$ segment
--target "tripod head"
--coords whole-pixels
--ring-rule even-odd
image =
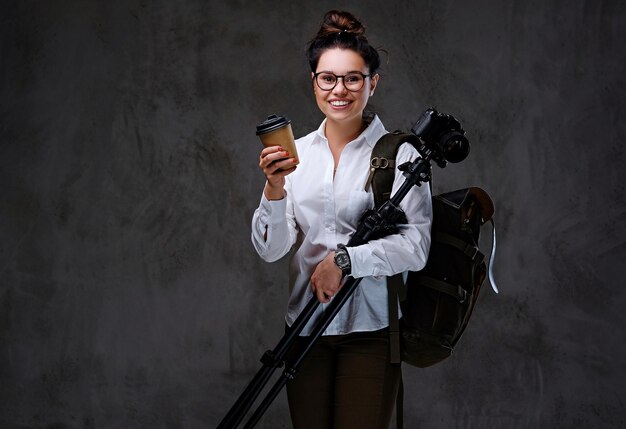
[[[411,132],[419,137],[419,143],[416,147],[422,157],[426,161],[434,160],[440,168],[444,168],[448,162],[455,163],[461,162],[468,156],[470,149],[470,144],[460,123],[451,115],[437,112],[434,108],[429,108],[422,115],[413,126]]]
[[[451,115],[440,113],[430,107],[421,116],[413,126],[407,140],[418,150],[420,157],[411,162],[407,162],[398,166],[399,169],[410,184],[420,186],[422,182],[430,182],[432,177],[431,170],[431,161],[435,162],[440,168],[445,168],[448,162],[455,163],[461,162],[468,156],[470,149],[469,141],[465,136],[465,132],[458,121]]]

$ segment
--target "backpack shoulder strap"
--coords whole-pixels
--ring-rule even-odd
[[[408,142],[412,144],[417,148],[419,141],[416,135],[395,131],[381,137],[373,148],[370,160],[370,171],[365,186],[365,192],[371,187],[374,195],[375,207],[377,209],[390,199],[395,173],[397,152],[401,144]],[[390,363],[395,364],[401,364],[400,338],[400,327],[398,313],[398,301],[406,293],[402,273],[387,277],[389,330],[390,340]],[[401,379],[398,394],[396,401],[396,408],[397,428],[401,429],[403,425],[403,389]]]
[[[383,136],[378,140],[373,149],[370,160],[370,171],[365,186],[367,192],[371,187],[374,195],[375,207],[378,208],[386,201],[390,198],[393,181],[394,181],[396,165],[396,157],[398,149],[402,143],[407,142],[417,145],[418,137],[413,134],[403,133],[400,131],[394,131]]]

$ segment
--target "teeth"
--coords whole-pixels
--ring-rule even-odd
[[[334,106],[344,106],[350,103],[347,101],[331,101],[330,104]]]

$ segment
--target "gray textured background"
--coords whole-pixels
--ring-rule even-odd
[[[249,241],[249,222],[264,183],[256,166],[260,148],[253,127],[269,113],[289,115],[298,136],[311,131],[322,119],[314,101],[303,51],[326,9],[346,7],[364,20],[371,41],[389,51],[374,104],[388,129],[407,129],[429,105],[459,117],[474,144],[468,160],[435,173],[435,192],[469,184],[484,187],[495,199],[499,240],[496,273],[501,293],[498,297],[485,288],[473,320],[453,359],[430,369],[405,368],[407,427],[432,428],[621,428],[625,426],[624,266],[626,259],[624,160],[626,88],[626,7],[619,1],[338,1],[155,1],[102,2],[92,1],[3,1],[0,9],[0,428],[210,428],[216,425],[259,366],[257,359],[280,338],[287,295],[285,261],[267,265],[257,257]],[[284,395],[279,397],[258,427],[289,428]]]

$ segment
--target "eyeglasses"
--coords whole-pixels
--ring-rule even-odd
[[[343,85],[348,91],[355,92],[361,90],[364,85],[365,79],[371,75],[366,75],[360,72],[351,72],[345,75],[336,75],[332,73],[323,71],[325,72],[319,72],[314,74],[314,80],[319,88],[324,91],[329,91],[335,88],[340,78],[343,80]]]

